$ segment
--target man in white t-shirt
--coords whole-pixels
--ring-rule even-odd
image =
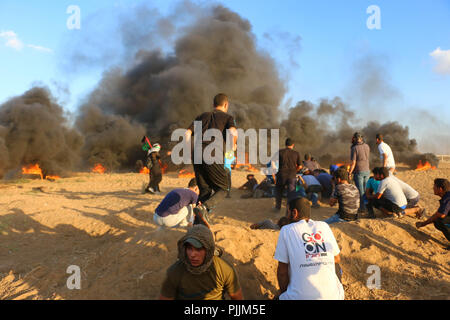
[[[395,160],[391,149],[390,146],[383,141],[383,135],[381,134],[377,134],[376,137],[376,142],[378,146],[378,151],[379,151],[382,164],[383,167],[387,167],[391,173],[394,173],[395,169]]]
[[[328,224],[320,221],[314,221],[310,219],[310,203],[304,198],[297,198],[290,201],[288,217],[290,224],[283,226],[280,232],[274,258],[278,261],[277,277],[280,289],[279,300],[344,300],[344,290],[339,278],[341,274],[340,267],[336,268],[340,260],[339,254],[340,250],[333,234]],[[336,269],[340,270],[337,275]]]
[[[418,204],[420,200],[420,196],[418,192],[408,184],[394,176],[392,176],[393,179],[397,181],[401,188],[407,200],[407,205],[405,211],[404,209],[405,215],[406,215],[418,218],[420,218],[424,215],[426,211],[425,208],[419,208]]]
[[[374,206],[378,209],[382,211],[386,216],[401,217],[405,214],[405,210],[407,206],[407,200],[400,185],[393,175],[391,177],[388,168],[384,167],[378,172],[375,178],[379,181],[381,181],[378,187],[377,194],[376,192]]]

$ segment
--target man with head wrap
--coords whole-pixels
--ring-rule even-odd
[[[215,254],[215,245],[212,232],[205,225],[194,225],[178,242],[178,260],[167,270],[166,277],[163,283],[161,291],[160,300],[223,300],[226,293],[234,300],[242,300],[243,298],[237,274],[232,265],[231,265]]]

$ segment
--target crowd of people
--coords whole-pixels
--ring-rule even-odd
[[[299,152],[294,150],[294,141],[289,138],[285,141],[286,147],[277,153],[278,162],[271,161],[267,166],[276,166],[278,173],[266,176],[259,184],[254,174],[247,175],[247,182],[238,189],[246,191],[242,198],[275,198],[275,212],[280,212],[283,198],[286,198],[286,213],[275,221],[269,219],[250,225],[251,229],[271,229],[280,231],[274,258],[278,262],[277,273],[279,292],[275,298],[282,300],[325,299],[344,299],[345,295],[341,280],[340,249],[330,227],[333,223],[354,221],[364,216],[372,219],[377,218],[374,208],[381,212],[381,217],[401,218],[406,215],[421,219],[426,211],[419,206],[420,194],[409,185],[395,176],[395,160],[392,150],[383,140],[383,134],[377,134],[376,139],[380,156],[380,166],[370,170],[370,148],[360,133],[355,133],[352,138],[349,167],[333,165],[327,170],[323,170],[311,154],[306,154],[302,162]],[[191,179],[187,187],[173,190],[167,194],[156,209],[154,215],[154,222],[163,227],[188,227],[187,233],[178,241],[178,259],[168,270],[162,286],[160,299],[169,300],[177,299],[192,300],[225,299],[227,294],[231,299],[244,299],[237,273],[233,266],[221,257],[223,251],[215,246],[214,237],[210,229],[210,214],[225,197],[230,197],[231,185],[231,165],[235,159],[237,136],[236,124],[232,116],[227,113],[229,103],[226,95],[220,94],[214,98],[214,110],[200,115],[194,120],[202,122],[203,132],[208,129],[218,129],[225,136],[227,131],[232,134],[233,150],[224,151],[225,164],[194,164],[195,178]],[[432,223],[450,242],[450,182],[446,179],[436,179],[433,186],[434,194],[441,197],[439,209],[425,221],[415,223],[418,229]],[[150,182],[147,190],[152,193],[159,192],[160,175],[158,169],[159,145],[148,150],[150,166]],[[324,221],[314,221],[311,217],[311,209],[321,208],[320,203],[328,202],[331,207],[338,206],[337,212]],[[185,140],[190,141],[194,128],[194,123],[186,131]],[[203,150],[210,142],[206,141],[202,146]]]

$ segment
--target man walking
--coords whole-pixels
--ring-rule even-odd
[[[203,205],[195,208],[194,211],[197,217],[201,215],[208,220],[207,216],[212,209],[226,197],[229,184],[229,180],[228,175],[223,163],[217,163],[207,164],[202,156],[202,163],[193,165],[196,178],[200,193],[198,199]],[[225,94],[219,94],[214,97],[213,104],[215,109],[211,112],[206,112],[197,117],[185,133],[186,140],[189,144],[194,131],[194,125],[196,121],[202,123],[202,136],[205,131],[211,129],[219,130],[222,134],[223,139],[222,144],[226,141],[227,129],[233,137],[233,150],[236,150],[237,138],[238,135],[234,118],[228,114],[229,103],[228,98]],[[204,141],[202,138],[202,154],[206,147],[214,141]],[[223,162],[225,153],[221,157]]]
[[[276,200],[275,211],[279,211],[281,209],[282,199],[283,193],[286,186],[288,187],[288,197],[291,192],[295,192],[296,182],[296,175],[297,171],[301,168],[301,163],[300,156],[298,152],[293,150],[294,148],[294,143],[292,139],[288,138],[285,143],[286,148],[279,151],[279,158],[278,171],[276,175]]]
[[[352,137],[351,158],[352,163],[349,171],[350,177],[353,173],[354,182],[360,194],[360,207],[358,212],[361,213],[365,212],[365,207],[363,197],[365,194],[366,185],[370,177],[370,169],[369,165],[370,149],[368,145],[363,141],[362,135],[357,131]]]

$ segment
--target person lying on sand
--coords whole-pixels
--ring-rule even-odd
[[[336,214],[329,218],[324,221],[329,224],[339,222],[352,221],[357,220],[358,216],[358,211],[360,204],[360,197],[359,192],[356,186],[349,183],[349,174],[346,168],[342,167],[333,172],[335,182],[336,184],[335,189],[330,200],[330,206],[335,206],[338,202],[339,208]]]
[[[227,293],[232,300],[242,300],[243,296],[238,276],[234,267],[216,254],[214,239],[211,231],[206,227],[202,225],[194,225],[178,242],[178,260],[171,266],[167,270],[166,276],[163,282],[160,295],[160,300],[223,300]]]
[[[193,208],[196,204],[198,200],[199,190],[195,177],[189,181],[188,188],[181,188],[175,189],[168,193],[158,206],[155,211],[153,219],[157,225],[171,228],[174,227],[184,227],[191,226],[194,221]]]
[[[281,217],[275,225],[272,220],[268,219],[251,225],[250,228],[253,229],[265,229],[280,230],[283,226],[288,224],[289,222],[287,217]]]
[[[279,287],[279,296],[274,299],[283,300],[316,300],[320,299],[331,300],[344,300],[344,290],[340,278],[342,274],[339,264],[340,260],[340,250],[332,231],[326,223],[310,219],[311,209],[308,199],[303,198],[295,198],[288,203],[289,213],[288,218],[290,223],[281,229],[278,239],[274,258],[278,261],[277,276]]]
[[[425,221],[423,222],[417,222],[416,225],[417,228],[421,228],[429,224],[433,223],[436,229],[442,232],[448,241],[450,242],[450,218],[449,214],[450,208],[450,184],[449,180],[445,179],[435,179],[433,188],[434,194],[441,197],[440,205],[435,214]],[[445,249],[450,250],[450,245]]]

